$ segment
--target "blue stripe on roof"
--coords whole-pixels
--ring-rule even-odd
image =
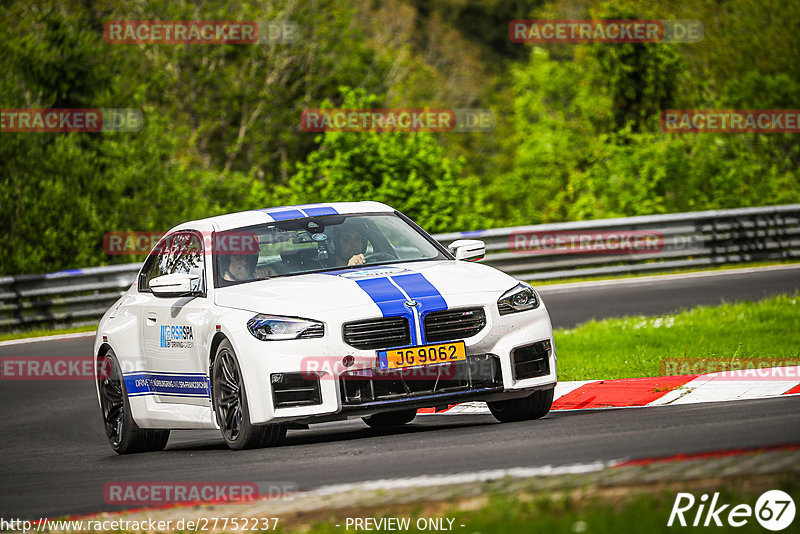
[[[277,221],[300,218],[304,218],[303,213],[298,210],[284,210],[286,211],[267,212],[273,219]]]
[[[268,208],[257,210],[268,214],[275,220],[283,220],[317,216],[334,215],[339,214],[334,207],[319,204],[313,204],[309,205],[303,205]]]

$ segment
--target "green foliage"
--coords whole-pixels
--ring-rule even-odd
[[[113,230],[164,231],[184,220],[269,205],[276,201],[272,192],[279,183],[287,182],[294,165],[314,149],[312,136],[299,134],[299,111],[338,91],[338,85],[356,75],[366,87],[380,87],[382,67],[353,24],[354,6],[322,1],[313,6],[242,4],[236,18],[225,1],[205,6],[200,18],[211,20],[256,20],[291,19],[316,37],[290,45],[110,45],[103,41],[102,30],[105,20],[130,19],[189,20],[200,16],[192,2],[144,2],[87,7],[74,3],[67,7],[43,0],[30,5],[14,4],[0,21],[3,38],[0,48],[8,75],[0,79],[0,108],[87,108],[120,107],[143,109],[146,126],[138,133],[2,133],[0,139],[0,244],[7,253],[0,255],[0,273],[50,272],[61,269],[132,260],[129,256],[108,256],[102,249],[104,234]]]
[[[428,133],[402,133],[361,132],[357,133],[326,132],[321,136],[319,149],[311,154],[305,163],[300,163],[288,191],[291,203],[313,202],[322,197],[330,201],[354,201],[369,199],[400,207],[406,214],[431,231],[477,228],[484,222],[481,218],[482,204],[478,202],[478,190],[472,183],[460,179],[463,161],[448,159],[433,135]],[[360,109],[380,107],[377,96],[368,94],[363,90],[352,90],[342,87],[343,108]],[[331,101],[326,101],[322,107],[332,107]]]
[[[119,230],[163,231],[181,221],[227,212],[287,203],[373,199],[393,205],[434,232],[558,221],[795,202],[800,201],[800,147],[795,134],[667,134],[660,131],[658,114],[665,108],[796,108],[800,98],[800,52],[794,31],[800,23],[800,4],[768,0],[738,0],[723,3],[627,0],[579,0],[567,4],[534,0],[446,0],[434,3],[415,0],[316,0],[312,2],[207,2],[144,0],[93,3],[36,0],[5,4],[0,26],[4,74],[0,79],[0,108],[139,108],[145,113],[145,126],[139,133],[0,133],[0,274],[19,274],[128,261],[131,257],[107,256],[101,248],[104,233]],[[517,18],[597,18],[702,19],[706,38],[695,44],[520,45],[507,40],[508,21]],[[495,133],[304,133],[299,128],[301,111],[324,105],[335,106],[491,108],[498,119]],[[101,36],[106,20],[292,20],[300,26],[300,40],[290,45],[110,45]]]
[[[676,134],[660,132],[659,118],[661,110],[681,108],[720,109],[792,109],[800,96],[797,79],[788,73],[771,74],[749,71],[739,78],[727,80],[716,93],[692,75],[688,64],[675,45],[661,44],[577,45],[569,58],[557,58],[545,48],[533,47],[528,61],[511,67],[515,131],[514,164],[496,184],[496,196],[507,199],[504,205],[512,205],[513,198],[522,198],[523,206],[505,210],[502,218],[513,224],[586,219],[797,202],[800,198],[800,146],[792,134]],[[647,14],[628,5],[608,3],[597,17],[646,18]]]

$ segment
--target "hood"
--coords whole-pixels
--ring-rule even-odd
[[[518,283],[516,279],[487,265],[460,261],[436,261],[401,263],[275,278],[232,286],[215,291],[215,301],[217,305],[261,313],[302,317],[307,317],[315,313],[354,308],[365,308],[373,314],[378,300],[394,299],[392,295],[399,296],[400,291],[389,287],[389,292],[381,293],[381,287],[388,286],[387,278],[397,282],[401,289],[414,299],[424,298],[437,293],[447,302],[449,297],[466,293],[476,294],[476,302],[490,297],[478,295],[489,294],[493,300]],[[400,297],[401,303],[407,299]]]

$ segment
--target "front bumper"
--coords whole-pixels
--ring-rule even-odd
[[[478,335],[465,339],[468,361],[460,364],[445,364],[407,369],[403,371],[382,372],[377,369],[376,352],[358,350],[345,344],[336,334],[341,331],[341,324],[326,325],[325,338],[274,342],[261,342],[246,332],[234,336],[234,347],[242,368],[251,420],[253,424],[295,421],[315,422],[362,416],[393,409],[430,407],[474,400],[502,400],[521,397],[539,389],[546,389],[555,386],[557,373],[555,348],[552,342],[552,329],[546,309],[543,304],[535,310],[504,316],[498,315],[496,307],[484,306],[488,324]],[[350,367],[343,365],[347,356]]]

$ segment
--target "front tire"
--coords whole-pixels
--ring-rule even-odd
[[[224,440],[232,450],[242,450],[278,445],[286,435],[286,424],[251,425],[242,373],[237,358],[229,341],[225,339],[220,343],[212,366],[211,375],[212,395],[214,412]]]
[[[367,417],[363,417],[362,420],[368,425],[373,428],[386,428],[396,426],[400,426],[408,423],[415,418],[417,411],[415,408],[389,412],[378,413]]]
[[[101,410],[107,438],[114,451],[120,454],[126,454],[157,451],[161,450],[166,446],[171,430],[149,429],[141,429],[133,419],[127,392],[118,360],[110,348],[106,353],[97,359],[98,382]]]
[[[504,401],[488,402],[488,406],[493,416],[500,422],[514,422],[526,420],[533,420],[541,418],[548,414],[553,403],[554,393],[554,388],[544,390],[540,390],[535,392],[529,396],[523,398]]]

